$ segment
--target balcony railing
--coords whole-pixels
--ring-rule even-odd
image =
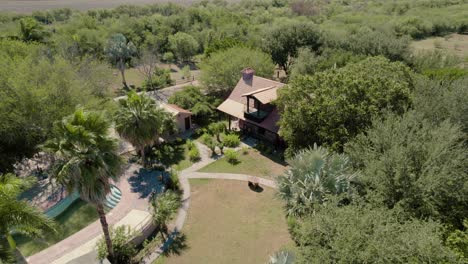
[[[262,122],[269,114],[271,112],[261,110],[251,107],[248,110],[246,106],[244,109],[244,116],[245,118],[258,123]]]

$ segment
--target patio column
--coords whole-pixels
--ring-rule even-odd
[[[257,105],[257,117],[260,117],[260,103],[261,105],[260,100],[259,102],[256,98],[255,100]]]

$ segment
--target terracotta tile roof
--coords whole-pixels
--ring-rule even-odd
[[[277,99],[277,89],[280,87],[276,86],[273,86],[269,87],[261,89],[248,93],[241,95],[244,96],[249,96],[249,95],[254,97],[258,100],[263,104],[267,104]]]
[[[245,105],[247,104],[246,97],[242,95],[266,88],[275,87],[279,88],[285,85],[285,84],[275,81],[260,77],[254,75],[251,81],[245,81],[241,77],[239,81],[236,86],[233,90],[228,98],[232,100],[236,101]]]
[[[226,99],[221,105],[219,105],[217,109],[223,112],[240,119],[244,119],[244,106],[243,104],[230,99]]]
[[[254,96],[263,103],[268,103],[277,98],[277,94],[276,93],[277,89],[282,87],[286,84],[260,77],[254,75],[250,81],[245,81],[244,78],[241,78],[229,96],[217,109],[230,115],[239,118],[248,122],[253,123],[270,131],[277,133],[279,129],[277,123],[280,117],[276,107],[261,123],[257,123],[250,120],[245,120],[244,115],[245,105],[247,104],[246,95],[250,95]]]
[[[161,107],[165,108],[166,110],[176,114],[180,113],[191,114],[192,114],[191,112],[180,107],[174,104],[171,104],[161,103]]]

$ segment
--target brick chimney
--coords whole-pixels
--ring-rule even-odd
[[[247,84],[252,84],[253,77],[255,73],[255,70],[249,67],[247,67],[241,71],[244,82],[249,83]]]

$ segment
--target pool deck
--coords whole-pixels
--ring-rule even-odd
[[[143,214],[149,214],[150,210],[148,200],[151,192],[159,190],[160,186],[155,175],[142,170],[140,165],[134,164],[130,164],[125,170],[119,182],[115,184],[122,191],[122,198],[115,208],[106,214],[109,225],[118,225],[124,223],[128,223],[132,226],[141,225],[141,219]],[[102,231],[99,219],[82,230],[38,253],[27,258],[28,263],[34,264],[67,263],[73,259],[86,254],[94,250],[95,243],[102,234]],[[149,222],[152,218],[144,218]]]

